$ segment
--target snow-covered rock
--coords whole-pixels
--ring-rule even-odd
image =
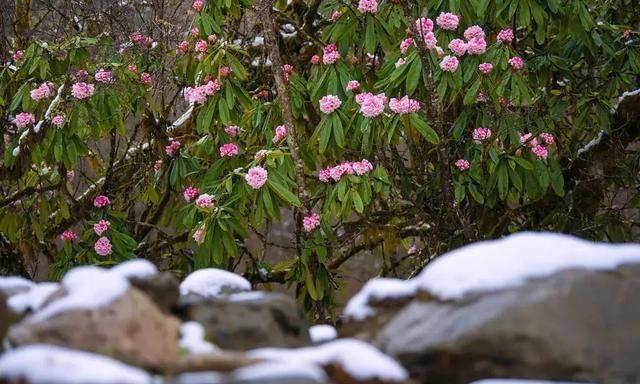
[[[219,269],[210,268],[198,270],[188,275],[180,285],[180,293],[183,297],[189,294],[194,294],[203,297],[217,297],[225,294],[251,290],[251,285],[249,281],[234,273]]]
[[[205,340],[205,328],[199,323],[194,321],[190,321],[182,324],[180,328],[180,346],[192,355],[201,354],[207,354],[220,352],[220,349],[213,344]]]
[[[129,366],[108,357],[91,353],[43,344],[35,344],[11,350],[0,356],[0,379],[23,382],[30,384],[111,384],[116,383],[139,384],[151,384],[151,376],[143,370]]]
[[[337,335],[337,330],[331,325],[325,324],[321,324],[310,327],[309,331],[312,343],[318,344],[330,341],[336,339]]]
[[[328,381],[327,375],[323,369],[317,365],[299,361],[268,361],[237,369],[234,371],[232,377],[237,382],[264,383],[285,383],[289,382],[296,383],[324,383]]]
[[[154,264],[149,261],[145,259],[133,259],[121,263],[113,267],[109,271],[112,273],[128,279],[133,278],[143,279],[152,277],[158,273],[158,269]]]
[[[8,297],[13,295],[19,293],[27,291],[35,285],[35,283],[31,281],[21,277],[17,276],[0,276],[0,294]]]
[[[60,290],[60,285],[56,283],[51,283],[47,282],[34,285],[28,291],[16,294],[12,296],[7,300],[7,304],[10,309],[17,314],[22,314],[29,311],[34,312],[40,309],[54,293]]]

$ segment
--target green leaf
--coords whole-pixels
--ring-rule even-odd
[[[290,191],[286,188],[280,184],[276,182],[271,179],[267,179],[267,184],[271,190],[277,194],[281,199],[290,204],[296,207],[300,207],[301,203],[297,196],[296,196]]]
[[[417,129],[424,138],[429,142],[435,145],[439,144],[439,138],[436,132],[429,126],[427,122],[422,119],[417,113],[412,113],[410,117],[410,121],[413,127]]]

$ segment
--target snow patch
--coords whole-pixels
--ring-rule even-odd
[[[213,344],[205,340],[205,329],[200,323],[193,321],[189,321],[182,324],[180,328],[180,335],[181,335],[179,343],[181,348],[185,349],[190,355],[215,353],[220,352],[220,349]]]
[[[528,380],[512,379],[486,379],[484,380],[476,381],[468,384],[590,384],[588,383],[565,382],[549,381]]]
[[[324,383],[328,381],[327,377],[323,369],[310,363],[298,361],[284,362],[286,361],[270,361],[256,364],[238,369],[233,372],[233,377],[236,381],[240,382],[244,381],[257,383],[265,381],[276,382],[276,380],[297,379],[309,379],[320,383]]]
[[[144,259],[134,259],[119,264],[115,266],[110,269],[110,273],[129,279],[133,278],[144,279],[151,277],[158,274],[158,270],[156,266],[148,260]]]
[[[198,270],[188,275],[180,285],[180,294],[185,295],[192,293],[206,297],[217,297],[229,292],[238,291],[251,291],[251,284],[246,279],[234,273],[219,269],[211,268]]]
[[[333,340],[337,338],[337,333],[336,329],[332,325],[324,324],[319,324],[321,325],[316,325],[309,328],[310,337],[313,344],[318,344]]]
[[[618,99],[613,106],[610,112],[612,114],[616,113],[621,103],[628,97],[637,96],[635,95],[640,95],[640,88],[633,91],[628,91],[623,93]]]
[[[7,304],[12,311],[18,314],[22,314],[28,311],[34,312],[40,309],[46,301],[52,294],[60,289],[60,285],[56,283],[41,283],[33,286],[29,291],[20,293],[12,296],[8,299]]]
[[[32,288],[36,284],[28,279],[16,276],[9,276],[5,277],[0,275],[0,293],[10,296],[19,293],[23,292]]]
[[[205,371],[203,372],[190,372],[181,374],[176,377],[175,383],[178,384],[219,384],[226,383],[225,375],[218,372],[212,371]]]
[[[0,356],[0,379],[15,380],[25,380],[31,384],[82,384],[86,383],[99,384],[123,383],[134,384],[146,384],[151,383],[151,376],[143,370],[126,365],[109,357],[45,344],[34,344],[11,350]]]
[[[237,302],[256,301],[265,299],[268,295],[262,291],[252,291],[250,292],[241,292],[232,294],[227,297],[229,301]]]
[[[347,304],[344,310],[344,314],[348,317],[357,320],[361,320],[366,318],[375,314],[375,309],[368,304],[377,301],[399,299],[415,296],[417,288],[414,280],[405,280],[389,278],[375,278],[368,281],[357,294],[352,297]]]
[[[362,341],[354,339],[341,339],[317,346],[294,349],[262,348],[247,352],[250,357],[269,360],[281,361],[288,364],[308,364],[324,366],[332,364],[339,365],[347,373],[357,380],[363,380],[402,381],[407,379],[408,375],[404,368],[391,358],[383,354],[372,346]]]

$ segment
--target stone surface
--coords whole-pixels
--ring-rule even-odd
[[[176,277],[170,273],[165,272],[147,277],[130,277],[129,280],[131,284],[149,296],[163,312],[170,313],[177,303],[179,296],[179,283]]]
[[[92,309],[74,310],[60,313],[50,318],[37,321],[31,315],[9,329],[8,340],[16,346],[39,343],[50,344],[108,355],[133,365],[149,368],[157,368],[175,361],[179,355],[178,336],[179,322],[175,318],[163,314],[147,296],[134,288],[130,288],[126,293],[109,304]]]
[[[371,329],[371,324],[378,324],[375,319],[348,325],[349,333],[370,340],[383,351],[396,358],[408,369],[413,377],[425,383],[465,384],[474,380],[496,377],[515,377],[531,379],[600,382],[610,384],[640,383],[640,367],[637,357],[640,353],[640,305],[637,294],[640,290],[640,265],[625,265],[614,271],[604,272],[569,270],[548,277],[531,280],[521,287],[486,293],[472,295],[456,301],[440,301],[419,297],[394,314],[383,313],[387,322],[381,328]]]
[[[223,297],[204,299],[193,296],[182,300],[180,311],[183,319],[196,321],[204,326],[206,333],[206,339],[223,349],[244,350],[268,346],[275,347],[296,347],[310,344],[308,323],[295,301],[286,295],[262,292],[248,292],[235,294]]]

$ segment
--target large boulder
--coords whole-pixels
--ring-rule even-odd
[[[159,272],[154,264],[145,259],[134,259],[119,264],[110,269],[110,273],[118,275],[127,279],[136,288],[143,292],[156,303],[161,310],[166,313],[170,313],[177,303],[179,296],[179,283],[177,279],[173,274],[166,272]]]
[[[65,295],[53,301],[10,328],[8,338],[11,343],[19,346],[42,343],[99,353],[111,356],[134,365],[151,368],[159,368],[176,360],[179,356],[178,335],[179,323],[177,319],[163,313],[147,296],[131,286],[127,280],[100,268],[92,267],[79,267],[68,272],[62,281]]]
[[[182,315],[185,319],[198,322],[204,327],[207,340],[224,349],[244,350],[268,346],[277,347],[296,347],[310,344],[308,323],[295,301],[286,295],[256,291],[208,298],[199,298],[191,296],[191,299],[183,299],[181,306]]]
[[[384,290],[368,288],[366,296],[361,295],[348,312],[352,318],[340,332],[369,340],[384,352],[398,359],[409,371],[411,376],[425,383],[465,384],[482,378],[515,377],[530,379],[601,382],[611,384],[640,382],[640,365],[636,362],[640,349],[640,306],[637,296],[640,284],[640,245],[618,246],[590,243],[570,237],[548,234],[524,234],[497,241],[466,247],[443,256],[400,289],[391,289],[386,300]],[[402,305],[394,307],[387,302],[395,296]]]

